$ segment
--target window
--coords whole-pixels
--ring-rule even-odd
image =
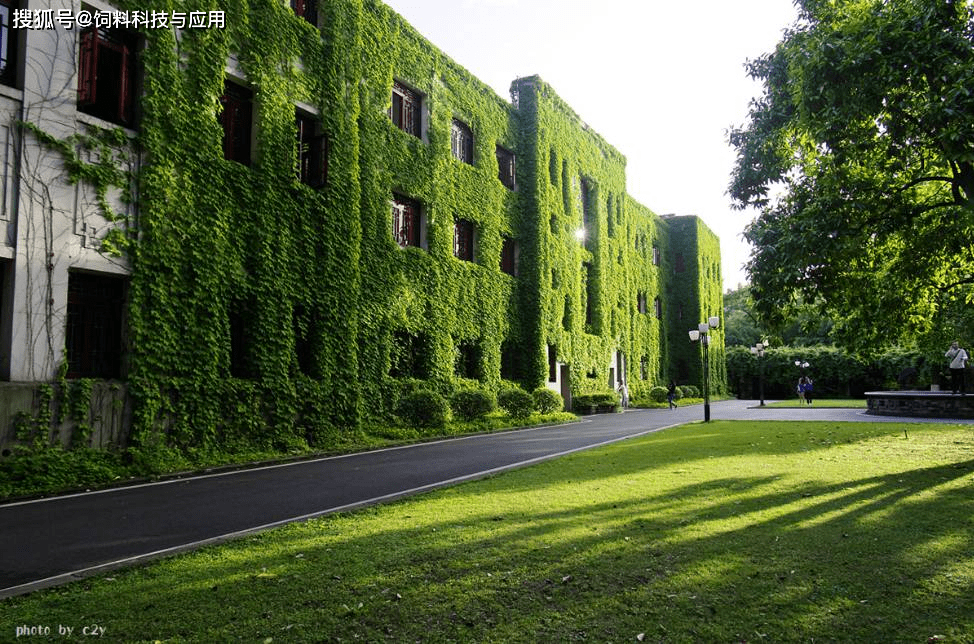
[[[514,153],[498,145],[496,148],[496,156],[498,164],[498,178],[504,186],[511,190],[515,190],[515,158]]]
[[[637,298],[638,311],[641,315],[647,313],[647,298],[645,292],[639,292]]]
[[[320,132],[320,124],[318,120],[302,113],[297,111],[296,116],[297,146],[297,177],[300,182],[313,188],[321,188],[326,185],[328,168],[328,141],[326,136]]]
[[[642,356],[640,362],[640,379],[644,381],[648,379],[648,357]]]
[[[501,367],[500,365],[501,378],[507,380],[516,380],[520,374],[520,356],[522,352],[510,342],[506,341],[502,346],[501,351]]]
[[[502,246],[500,267],[502,272],[512,276],[517,276],[517,248],[516,243],[512,238],[504,237],[502,241]]]
[[[392,334],[390,345],[390,376],[394,378],[406,378],[427,379],[429,375],[430,350],[429,341],[425,333],[413,334],[407,331],[397,331]]]
[[[80,38],[78,86],[78,110],[96,117],[121,125],[130,126],[134,121],[135,37],[123,30],[90,27],[81,31]]]
[[[317,0],[290,0],[291,7],[295,15],[302,18],[312,25],[317,27],[318,22],[317,7]]]
[[[661,258],[659,246],[655,243],[652,248],[652,259],[653,265],[660,265]]]
[[[234,299],[230,304],[228,311],[228,321],[230,342],[229,368],[231,377],[242,379],[252,379],[257,377],[257,371],[249,350],[254,344],[253,329],[251,325],[255,312],[251,302],[243,299]]]
[[[15,85],[17,78],[16,57],[18,42],[15,31],[11,29],[11,25],[14,12],[17,8],[17,3],[11,0],[0,0],[0,83],[7,85]]]
[[[662,319],[663,316],[662,311],[662,303],[659,297],[655,297],[654,304],[655,315],[657,319]]]
[[[251,162],[251,143],[253,116],[252,91],[230,82],[226,82],[224,93],[220,100],[223,107],[221,121],[224,133],[223,147],[225,159],[238,162],[249,166]]]
[[[420,203],[401,195],[393,194],[392,213],[393,238],[400,247],[421,247],[422,240],[421,227],[422,221]]]
[[[592,221],[591,182],[583,176],[580,180],[579,204],[583,217],[583,225],[588,231]]]
[[[71,378],[121,378],[123,309],[125,283],[124,278],[72,272],[69,276],[65,348],[68,365],[67,376]]]
[[[403,131],[417,137],[421,137],[421,97],[418,93],[399,82],[394,80],[392,92],[392,104],[389,111],[389,115],[394,125]]]
[[[474,261],[474,224],[468,220],[458,219],[454,225],[454,255],[458,258],[465,261]]]
[[[590,263],[583,263],[586,294],[585,322],[589,332],[598,333],[594,328],[595,316],[595,305],[597,298],[593,267]]]
[[[458,160],[471,165],[473,164],[473,135],[471,129],[466,124],[459,120],[454,118],[451,127],[451,145],[453,157]]]
[[[685,272],[685,261],[683,253],[677,253],[675,259],[675,272],[680,273]]]
[[[557,353],[556,346],[551,344],[547,344],[548,352],[548,356],[549,374],[548,378],[549,382],[556,382],[558,370],[557,367]]]
[[[455,366],[455,375],[461,378],[472,379],[479,379],[480,348],[476,342],[463,342],[458,345]]]

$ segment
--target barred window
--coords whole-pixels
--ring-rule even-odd
[[[474,261],[474,224],[469,221],[461,219],[456,219],[454,226],[454,255],[458,258],[465,261]]]
[[[392,205],[392,226],[393,238],[400,247],[421,247],[421,215],[419,202],[394,193]]]
[[[67,376],[71,378],[121,378],[123,336],[122,332],[125,290],[125,280],[121,277],[71,272],[68,279],[67,324],[66,323],[65,351],[68,365]]]
[[[498,164],[498,177],[502,184],[510,190],[514,190],[516,186],[515,179],[515,157],[514,153],[498,145],[496,148],[496,156]]]
[[[452,122],[451,131],[451,144],[453,157],[458,160],[471,165],[473,164],[473,135],[471,129],[466,124],[459,120],[454,118]]]
[[[389,111],[390,118],[395,126],[407,133],[417,137],[421,137],[421,96],[416,92],[398,81],[393,81],[392,104]]]
[[[328,141],[326,135],[321,132],[320,122],[316,119],[300,112],[296,112],[297,146],[297,163],[296,174],[299,181],[313,188],[319,188],[324,187],[327,181],[328,163]]]

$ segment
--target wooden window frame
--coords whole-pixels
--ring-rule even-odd
[[[392,104],[389,109],[388,114],[390,119],[397,128],[416,137],[421,139],[422,105],[422,98],[421,94],[402,83],[394,80],[392,90]]]
[[[417,201],[394,192],[392,203],[392,231],[393,239],[400,248],[414,247],[421,248],[422,240],[422,223],[421,204]]]
[[[300,17],[313,26],[318,27],[318,13],[317,0],[290,0],[290,5],[296,16]]]
[[[496,149],[496,155],[498,166],[498,178],[503,185],[510,190],[516,190],[515,163],[515,154],[511,151],[497,144]]]
[[[475,261],[475,227],[473,222],[463,219],[456,219],[454,222],[454,243],[453,248],[454,256],[463,261],[467,261],[471,262]]]
[[[135,121],[134,83],[135,59],[135,36],[125,30],[100,28],[92,26],[81,31],[79,37],[78,78],[77,104],[80,111],[113,123],[130,127]],[[118,56],[118,65],[106,68],[102,66],[110,52]]]
[[[474,162],[473,145],[473,132],[469,125],[457,118],[453,118],[451,124],[451,146],[452,156],[459,161],[472,166]]]
[[[235,83],[226,80],[224,91],[220,101],[223,106],[220,118],[224,133],[223,142],[223,154],[225,159],[249,166],[252,161],[253,111],[253,95],[252,91]]]
[[[328,169],[329,142],[326,134],[322,133],[320,121],[316,118],[296,110],[295,120],[296,130],[296,159],[297,163],[296,174],[298,181],[312,188],[319,189],[325,187],[327,183]]]

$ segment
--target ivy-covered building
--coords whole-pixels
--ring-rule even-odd
[[[54,0],[49,3],[0,3],[0,140],[4,149],[0,252],[0,378],[23,383],[82,378],[118,382],[131,401],[135,438],[184,445],[265,437],[280,443],[325,441],[330,434],[388,414],[400,390],[421,381],[444,392],[467,383],[496,389],[504,379],[574,395],[610,390],[625,382],[635,399],[669,380],[700,384],[700,353],[685,335],[697,322],[722,313],[718,240],[697,217],[659,217],[626,194],[625,157],[595,132],[538,76],[514,80],[508,101],[450,59],[390,9],[376,0],[226,0],[221,3]],[[722,333],[712,349],[715,391],[724,389]]]

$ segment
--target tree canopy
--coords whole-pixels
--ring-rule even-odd
[[[753,101],[747,122],[728,136],[738,155],[729,190],[737,208],[756,207],[760,213],[744,233],[755,248],[748,264],[756,310],[768,323],[778,323],[800,305],[817,302],[835,319],[835,339],[848,345],[877,346],[916,337],[936,343],[966,327],[974,330],[966,304],[974,303],[974,9],[970,0],[798,0],[799,18],[774,51],[748,63],[748,74],[764,83],[763,95]]]

